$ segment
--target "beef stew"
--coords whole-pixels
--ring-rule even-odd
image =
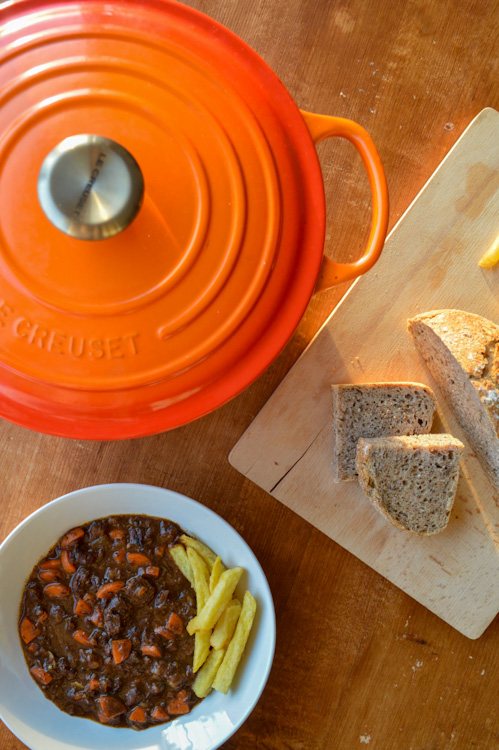
[[[199,700],[191,689],[195,678],[192,667],[194,640],[187,632],[186,625],[196,614],[195,592],[167,551],[184,532],[174,522],[149,516],[117,515],[96,520],[68,531],[34,568],[24,589],[19,620],[19,633],[30,673],[46,696],[67,713],[119,727],[143,729],[189,712]]]

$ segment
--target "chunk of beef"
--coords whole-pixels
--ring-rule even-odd
[[[149,603],[154,598],[156,591],[154,585],[145,577],[138,575],[129,579],[126,584],[124,590],[132,602],[137,606]]]
[[[95,557],[94,564],[98,564],[102,562],[103,561],[106,554],[106,551],[103,545],[102,545],[97,542],[93,548],[93,553],[94,551]]]
[[[133,706],[139,703],[144,698],[144,694],[141,688],[139,683],[133,682],[130,686],[128,690],[124,693],[123,697],[123,701],[127,707]]]
[[[176,608],[177,614],[183,618],[188,620],[195,616],[196,613],[193,599],[189,593],[185,591],[181,591],[178,597],[178,603]]]
[[[79,649],[79,660],[81,665],[87,668],[92,670],[97,669],[101,666],[101,661],[97,654],[91,649]]]
[[[78,654],[74,651],[74,647],[69,645],[64,647],[64,654],[68,664],[71,669],[73,670],[77,668],[79,662],[78,658]]]
[[[41,589],[37,581],[31,581],[27,586],[25,592],[25,599],[26,605],[30,608],[38,604],[41,598]]]
[[[110,636],[115,636],[119,634],[123,628],[123,624],[119,614],[108,610],[106,610],[104,614],[104,626],[106,633]]]
[[[180,665],[176,662],[172,662],[167,666],[169,667],[168,672],[166,679],[167,684],[174,690],[178,690],[183,684],[185,680],[185,675]]]
[[[91,573],[86,567],[80,566],[71,578],[70,586],[74,593],[79,596],[82,597],[87,590],[90,586],[92,577]]]
[[[158,695],[164,691],[165,687],[165,683],[157,680],[152,679],[148,679],[146,683],[146,687],[150,695]]]
[[[155,534],[153,523],[147,519],[134,518],[131,526],[129,532],[128,540],[130,545],[136,545],[142,547],[153,541]]]
[[[108,635],[113,636],[117,635],[124,628],[128,621],[132,612],[132,607],[125,597],[121,593],[114,596],[109,602],[104,612],[104,628]]]
[[[74,671],[71,667],[67,658],[62,655],[57,661],[57,668],[60,674],[68,677],[74,673]]]
[[[87,534],[88,532],[89,541],[93,542],[102,537],[106,534],[107,530],[107,523],[105,519],[99,519],[90,524]]]
[[[88,699],[85,694],[78,685],[73,685],[68,688],[66,692],[66,697],[70,700],[76,702],[76,708],[82,713],[83,713],[89,710],[90,706]]]
[[[43,669],[46,671],[50,672],[55,669],[56,665],[56,660],[54,656],[53,652],[45,648],[40,648],[37,654],[37,657],[39,660]]]
[[[66,614],[66,610],[60,605],[56,604],[52,604],[49,609],[49,615],[52,620],[57,624],[61,623],[64,618]]]
[[[39,603],[35,603],[32,608],[31,611],[31,615],[37,620],[44,614],[44,610],[42,605]]]
[[[90,642],[94,645],[99,647],[104,645],[107,639],[106,637],[106,633],[99,628],[95,628],[90,634]]]
[[[71,634],[77,629],[79,624],[77,616],[73,615],[69,616],[67,616],[64,625],[66,632]]]
[[[110,566],[106,568],[104,575],[104,581],[108,582],[109,581],[116,581],[122,579],[122,573],[118,567]]]
[[[97,555],[96,551],[88,547],[84,544],[77,544],[72,550],[72,558],[74,563],[78,565],[88,565],[93,563],[96,561]]]
[[[161,590],[156,597],[155,602],[155,607],[159,609],[163,608],[168,603],[169,591],[167,590]]]
[[[165,520],[161,520],[160,525],[159,533],[163,542],[167,544],[172,544],[176,540],[179,535],[179,531],[178,527],[174,524],[170,522]]]

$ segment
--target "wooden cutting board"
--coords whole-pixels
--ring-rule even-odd
[[[356,281],[232,451],[229,460],[235,468],[469,638],[478,638],[499,611],[499,500],[470,449],[465,452],[453,515],[446,530],[437,536],[419,538],[390,526],[364,497],[357,483],[333,483],[331,473],[331,383],[357,383],[388,380],[409,380],[432,385],[439,401],[433,432],[448,431],[466,443],[464,435],[416,351],[405,325],[408,318],[420,312],[443,308],[457,308],[480,314],[499,323],[499,266],[490,270],[481,269],[477,262],[499,233],[499,112],[486,108],[474,119],[388,237],[381,259],[370,273]]]

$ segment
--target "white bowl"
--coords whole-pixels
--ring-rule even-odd
[[[215,750],[237,730],[249,715],[260,697],[270,672],[275,646],[275,615],[271,593],[263,571],[252,551],[236,531],[214,512],[191,499],[171,491],[148,485],[130,484],[110,484],[85,488],[65,495],[45,505],[26,519],[8,536],[0,547],[0,716],[12,732],[32,750],[204,750]],[[104,726],[90,720],[72,717],[63,712],[44,696],[29,674],[18,636],[18,616],[23,589],[33,567],[65,531],[74,526],[113,514],[142,514],[170,519],[217,551],[228,566],[240,565],[247,571],[240,584],[242,590],[248,588],[255,597],[258,607],[253,629],[231,690],[226,696],[214,691],[189,713],[168,723],[137,732],[131,729]]]

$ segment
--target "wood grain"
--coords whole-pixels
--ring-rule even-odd
[[[67,491],[101,482],[134,481],[158,484],[194,497],[225,517],[245,538],[261,561],[272,589],[278,620],[277,648],[272,674],[260,702],[242,728],[225,745],[224,750],[348,750],[367,746],[376,750],[492,750],[499,745],[497,698],[499,687],[499,624],[497,618],[480,639],[471,642],[228,465],[227,455],[346,291],[345,287],[325,292],[313,299],[294,337],[278,359],[251,388],[216,413],[177,431],[145,439],[110,443],[68,441],[32,433],[4,422],[0,423],[0,454],[2,458],[2,506],[0,539],[30,512]],[[498,44],[499,14],[496,0],[386,0],[382,3],[348,0],[191,0],[187,3],[217,19],[237,33],[273,67],[302,109],[353,118],[368,129],[378,148],[386,170],[391,199],[391,226],[397,221],[474,116],[487,106],[499,108]],[[330,140],[319,145],[328,205],[327,253],[339,260],[352,259],[365,244],[370,208],[369,190],[352,147]],[[23,746],[2,724],[0,736],[1,750],[20,750]]]

